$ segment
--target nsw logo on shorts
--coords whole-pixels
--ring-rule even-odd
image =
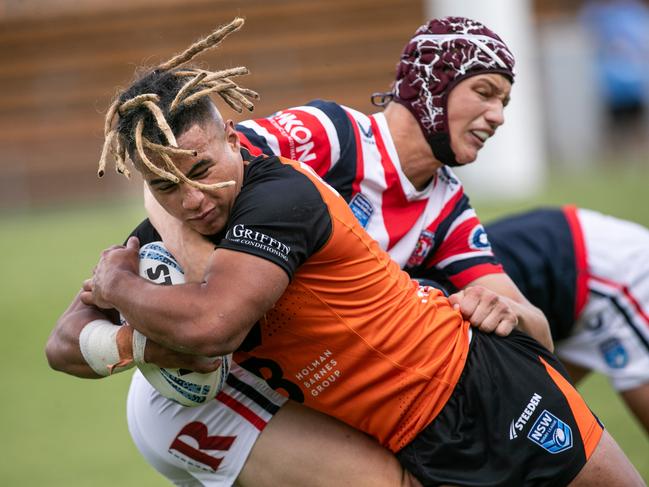
[[[556,454],[569,449],[573,446],[573,442],[572,431],[569,425],[568,425],[546,410],[543,410],[539,417],[534,424],[527,436],[531,441],[537,444],[552,454]]]
[[[600,350],[605,360],[610,368],[618,369],[623,368],[628,364],[629,358],[626,350],[618,338],[612,338],[602,342],[599,346]]]

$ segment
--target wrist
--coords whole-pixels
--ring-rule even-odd
[[[102,286],[102,298],[109,303],[113,308],[117,309],[128,308],[129,300],[134,294],[133,290],[137,288],[140,275],[125,269],[117,269],[111,273],[110,278],[106,285]]]
[[[144,351],[146,346],[147,340],[146,336],[127,323],[120,327],[121,328],[118,332],[116,338],[118,349],[121,359],[131,361],[136,365],[146,363],[144,357]]]
[[[84,360],[93,371],[100,376],[106,376],[127,370],[134,365],[131,345],[129,344],[132,336],[132,328],[125,326],[118,326],[107,320],[99,319],[87,324],[82,330],[79,336],[79,347]]]

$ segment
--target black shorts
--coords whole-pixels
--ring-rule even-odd
[[[416,436],[413,441],[397,453],[398,460],[426,486],[445,484],[465,486],[559,486],[568,484],[583,467],[599,442],[603,428],[576,391],[568,382],[566,371],[553,355],[527,335],[516,331],[506,338],[481,333],[474,330],[466,365],[452,396],[435,420]]]

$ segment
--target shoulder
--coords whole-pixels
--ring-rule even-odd
[[[140,223],[130,234],[129,237],[133,236],[138,237],[141,246],[151,242],[159,241],[163,240],[159,234],[147,218]]]
[[[293,213],[298,210],[309,202],[323,202],[321,192],[328,187],[314,172],[310,167],[302,163],[274,156],[268,157],[261,156],[255,159],[246,167],[243,184],[240,195],[237,199],[248,204],[254,202],[256,206],[269,210],[273,207],[288,209]]]
[[[300,163],[273,157],[261,157],[252,161],[246,168],[243,185],[231,211],[225,235],[219,246],[228,249],[250,253],[274,262],[284,269],[289,276],[318,249],[322,247],[331,233],[332,224],[328,206],[323,193],[326,187],[312,171]]]

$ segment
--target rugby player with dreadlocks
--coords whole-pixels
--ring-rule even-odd
[[[337,381],[322,394],[310,394],[308,384],[297,384],[306,404],[369,434],[398,455],[398,459],[424,483],[523,485],[527,482],[584,485],[642,485],[642,481],[609,435],[603,429],[561,373],[558,361],[535,341],[516,331],[504,339],[474,330],[438,291],[418,288],[365,233],[343,199],[301,165],[283,158],[260,156],[254,159],[241,149],[231,122],[223,124],[214,105],[203,97],[182,111],[197,114],[193,120],[171,115],[171,106],[182,85],[169,97],[159,84],[183,76],[155,69],[125,92],[115,110],[120,116],[114,151],[120,159],[127,152],[164,209],[199,233],[212,239],[217,248],[211,256],[204,282],[168,287],[155,286],[137,276],[137,238],[105,252],[79,299],[87,306],[119,310],[139,333],[170,349],[206,357],[233,352],[253,330],[245,347],[251,354],[274,361],[289,377],[299,373],[304,364],[324,350],[335,358]],[[98,372],[133,359],[128,338],[118,350],[118,360],[109,361],[92,349],[77,355],[77,362],[99,363]],[[506,440],[503,434],[517,416],[530,441]],[[537,405],[542,398],[544,409],[533,422],[513,404]],[[113,329],[94,330],[116,342]],[[164,120],[150,104],[157,103]],[[61,331],[71,325],[60,322]]]
[[[401,467],[394,456],[367,435],[312,409],[302,407],[269,388],[256,377],[233,363],[223,392],[229,406],[216,400],[202,407],[185,408],[163,397],[136,371],[128,403],[129,430],[137,446],[150,464],[176,485],[245,486],[330,486],[333,476],[341,486],[419,486],[419,482]],[[200,190],[223,190],[233,185],[231,180],[206,186],[179,171],[170,156],[196,156],[196,149],[183,150],[177,147],[174,131],[211,117],[218,121],[214,129],[223,136],[222,119],[205,94],[218,93],[234,110],[251,109],[256,93],[238,86],[229,78],[247,73],[244,67],[215,72],[198,69],[177,69],[201,52],[217,45],[229,34],[242,26],[244,19],[236,19],[157,68],[148,76],[152,93],[136,94],[125,92],[112,104],[106,115],[105,140],[100,159],[98,175],[104,176],[108,155],[113,154],[117,172],[131,177],[126,164],[128,150],[140,153],[137,168],[147,167],[153,174],[170,183],[184,182]],[[47,344],[47,355],[52,367],[80,377],[97,378],[124,371],[145,360],[160,366],[210,372],[218,367],[218,362],[208,363],[198,355],[181,353],[148,339],[129,326],[116,326],[120,319],[112,310],[84,304],[78,295],[60,319]],[[144,151],[145,147],[165,161],[162,169],[155,166]],[[159,133],[142,123],[142,112],[149,114]],[[173,116],[168,124],[160,108],[160,98]],[[197,441],[197,449],[181,439],[190,437]],[[135,110],[140,110],[139,116],[127,116]],[[119,131],[131,134],[128,141]]]

